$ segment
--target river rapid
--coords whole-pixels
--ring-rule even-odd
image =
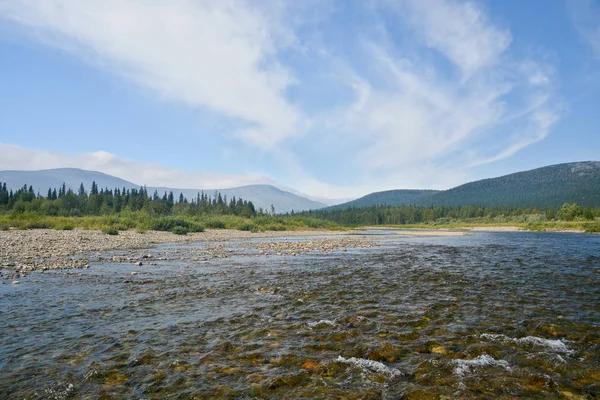
[[[516,397],[536,399],[594,399],[600,396],[600,235],[520,232],[478,232],[468,236],[422,237],[403,236],[396,231],[373,230],[364,234],[378,246],[301,254],[265,254],[260,245],[270,239],[223,241],[220,256],[204,260],[195,256],[207,243],[159,245],[144,251],[156,265],[137,266],[126,262],[95,262],[88,269],[34,272],[17,284],[0,284],[0,398],[47,399],[263,398],[410,399],[511,399]],[[311,238],[274,238],[271,242],[315,240]],[[120,252],[106,253],[108,261]]]

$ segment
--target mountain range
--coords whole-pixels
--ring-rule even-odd
[[[60,168],[47,170],[31,171],[16,171],[12,170],[0,171],[0,182],[7,183],[7,188],[15,190],[21,188],[24,184],[33,186],[35,191],[45,195],[49,188],[60,188],[64,182],[66,187],[76,192],[81,184],[89,191],[93,181],[101,188],[116,189],[114,188],[139,189],[142,185],[130,182],[114,176],[95,171],[91,171],[73,168]],[[176,198],[182,193],[188,200],[195,199],[198,193],[202,191],[212,197],[216,191],[230,199],[234,196],[246,200],[252,201],[256,208],[261,208],[270,213],[272,205],[277,213],[284,213],[292,211],[300,211],[324,208],[325,204],[279,189],[271,185],[250,185],[224,189],[182,189],[163,187],[147,187],[148,194],[152,194],[156,190],[161,196],[165,192],[172,191]]]
[[[409,204],[423,206],[455,206],[472,205],[489,206],[502,205],[520,207],[559,207],[566,203],[577,203],[582,206],[591,207],[600,207],[600,161],[587,161],[553,165],[493,178],[485,179],[468,183],[444,191],[399,189],[372,193],[358,199],[329,207],[328,209],[339,209],[378,206],[395,206]],[[55,169],[35,171],[0,171],[0,182],[6,183],[9,189],[20,189],[24,184],[32,186],[44,196],[48,188],[58,188],[64,184],[76,192],[82,182],[88,191],[93,181],[101,188],[113,188],[139,189],[141,185],[99,172],[70,168]],[[324,203],[312,200],[271,185],[250,185],[233,188],[223,189],[179,189],[164,187],[146,187],[151,195],[156,189],[161,197],[164,192],[172,191],[177,198],[181,192],[189,201],[202,191],[211,196],[217,191],[228,198],[237,197],[252,201],[256,207],[270,212],[272,205],[278,214],[293,211],[315,210],[327,207]]]
[[[391,206],[409,204],[424,206],[463,206],[470,205],[491,206],[502,205],[520,207],[559,207],[566,203],[576,203],[582,206],[591,207],[600,207],[600,161],[586,161],[553,165],[507,175],[495,178],[485,179],[468,183],[443,191],[405,190],[395,190],[372,193],[359,199],[331,207],[328,209],[380,206],[386,205]]]

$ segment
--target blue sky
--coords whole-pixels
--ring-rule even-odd
[[[557,163],[600,159],[600,2],[596,0],[465,1],[459,0],[288,1],[100,0],[0,0],[0,169],[39,169],[69,166],[102,171],[141,184],[188,188],[220,188],[255,183],[272,183],[319,198],[348,198],[393,188],[447,188],[469,181]]]

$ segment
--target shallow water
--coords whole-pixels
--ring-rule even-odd
[[[193,255],[205,245],[162,245],[145,252],[158,257],[167,252],[178,261],[158,261],[158,265],[138,267],[131,264],[96,263],[86,270],[69,270],[29,274],[19,285],[0,284],[0,398],[64,399],[69,398],[395,398],[597,398],[600,394],[600,235],[513,232],[451,237],[420,237],[384,236],[379,230],[368,237],[380,246],[323,254],[315,252],[299,256],[262,256],[250,241],[224,242],[224,258],[201,259]]]

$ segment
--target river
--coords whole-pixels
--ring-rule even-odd
[[[198,262],[193,251],[207,244],[159,245],[146,250],[157,265],[136,266],[131,263],[94,262],[89,269],[30,273],[19,285],[0,284],[0,398],[68,399],[149,398],[287,398],[394,399],[473,398],[592,399],[600,396],[600,235],[520,232],[478,232],[467,236],[415,237],[379,230],[364,232],[378,246],[325,253],[317,252],[294,256],[261,254],[255,245],[259,240],[236,240],[222,243],[229,256]],[[176,255],[176,260],[157,260],[167,253]],[[313,240],[300,237],[286,240]]]

